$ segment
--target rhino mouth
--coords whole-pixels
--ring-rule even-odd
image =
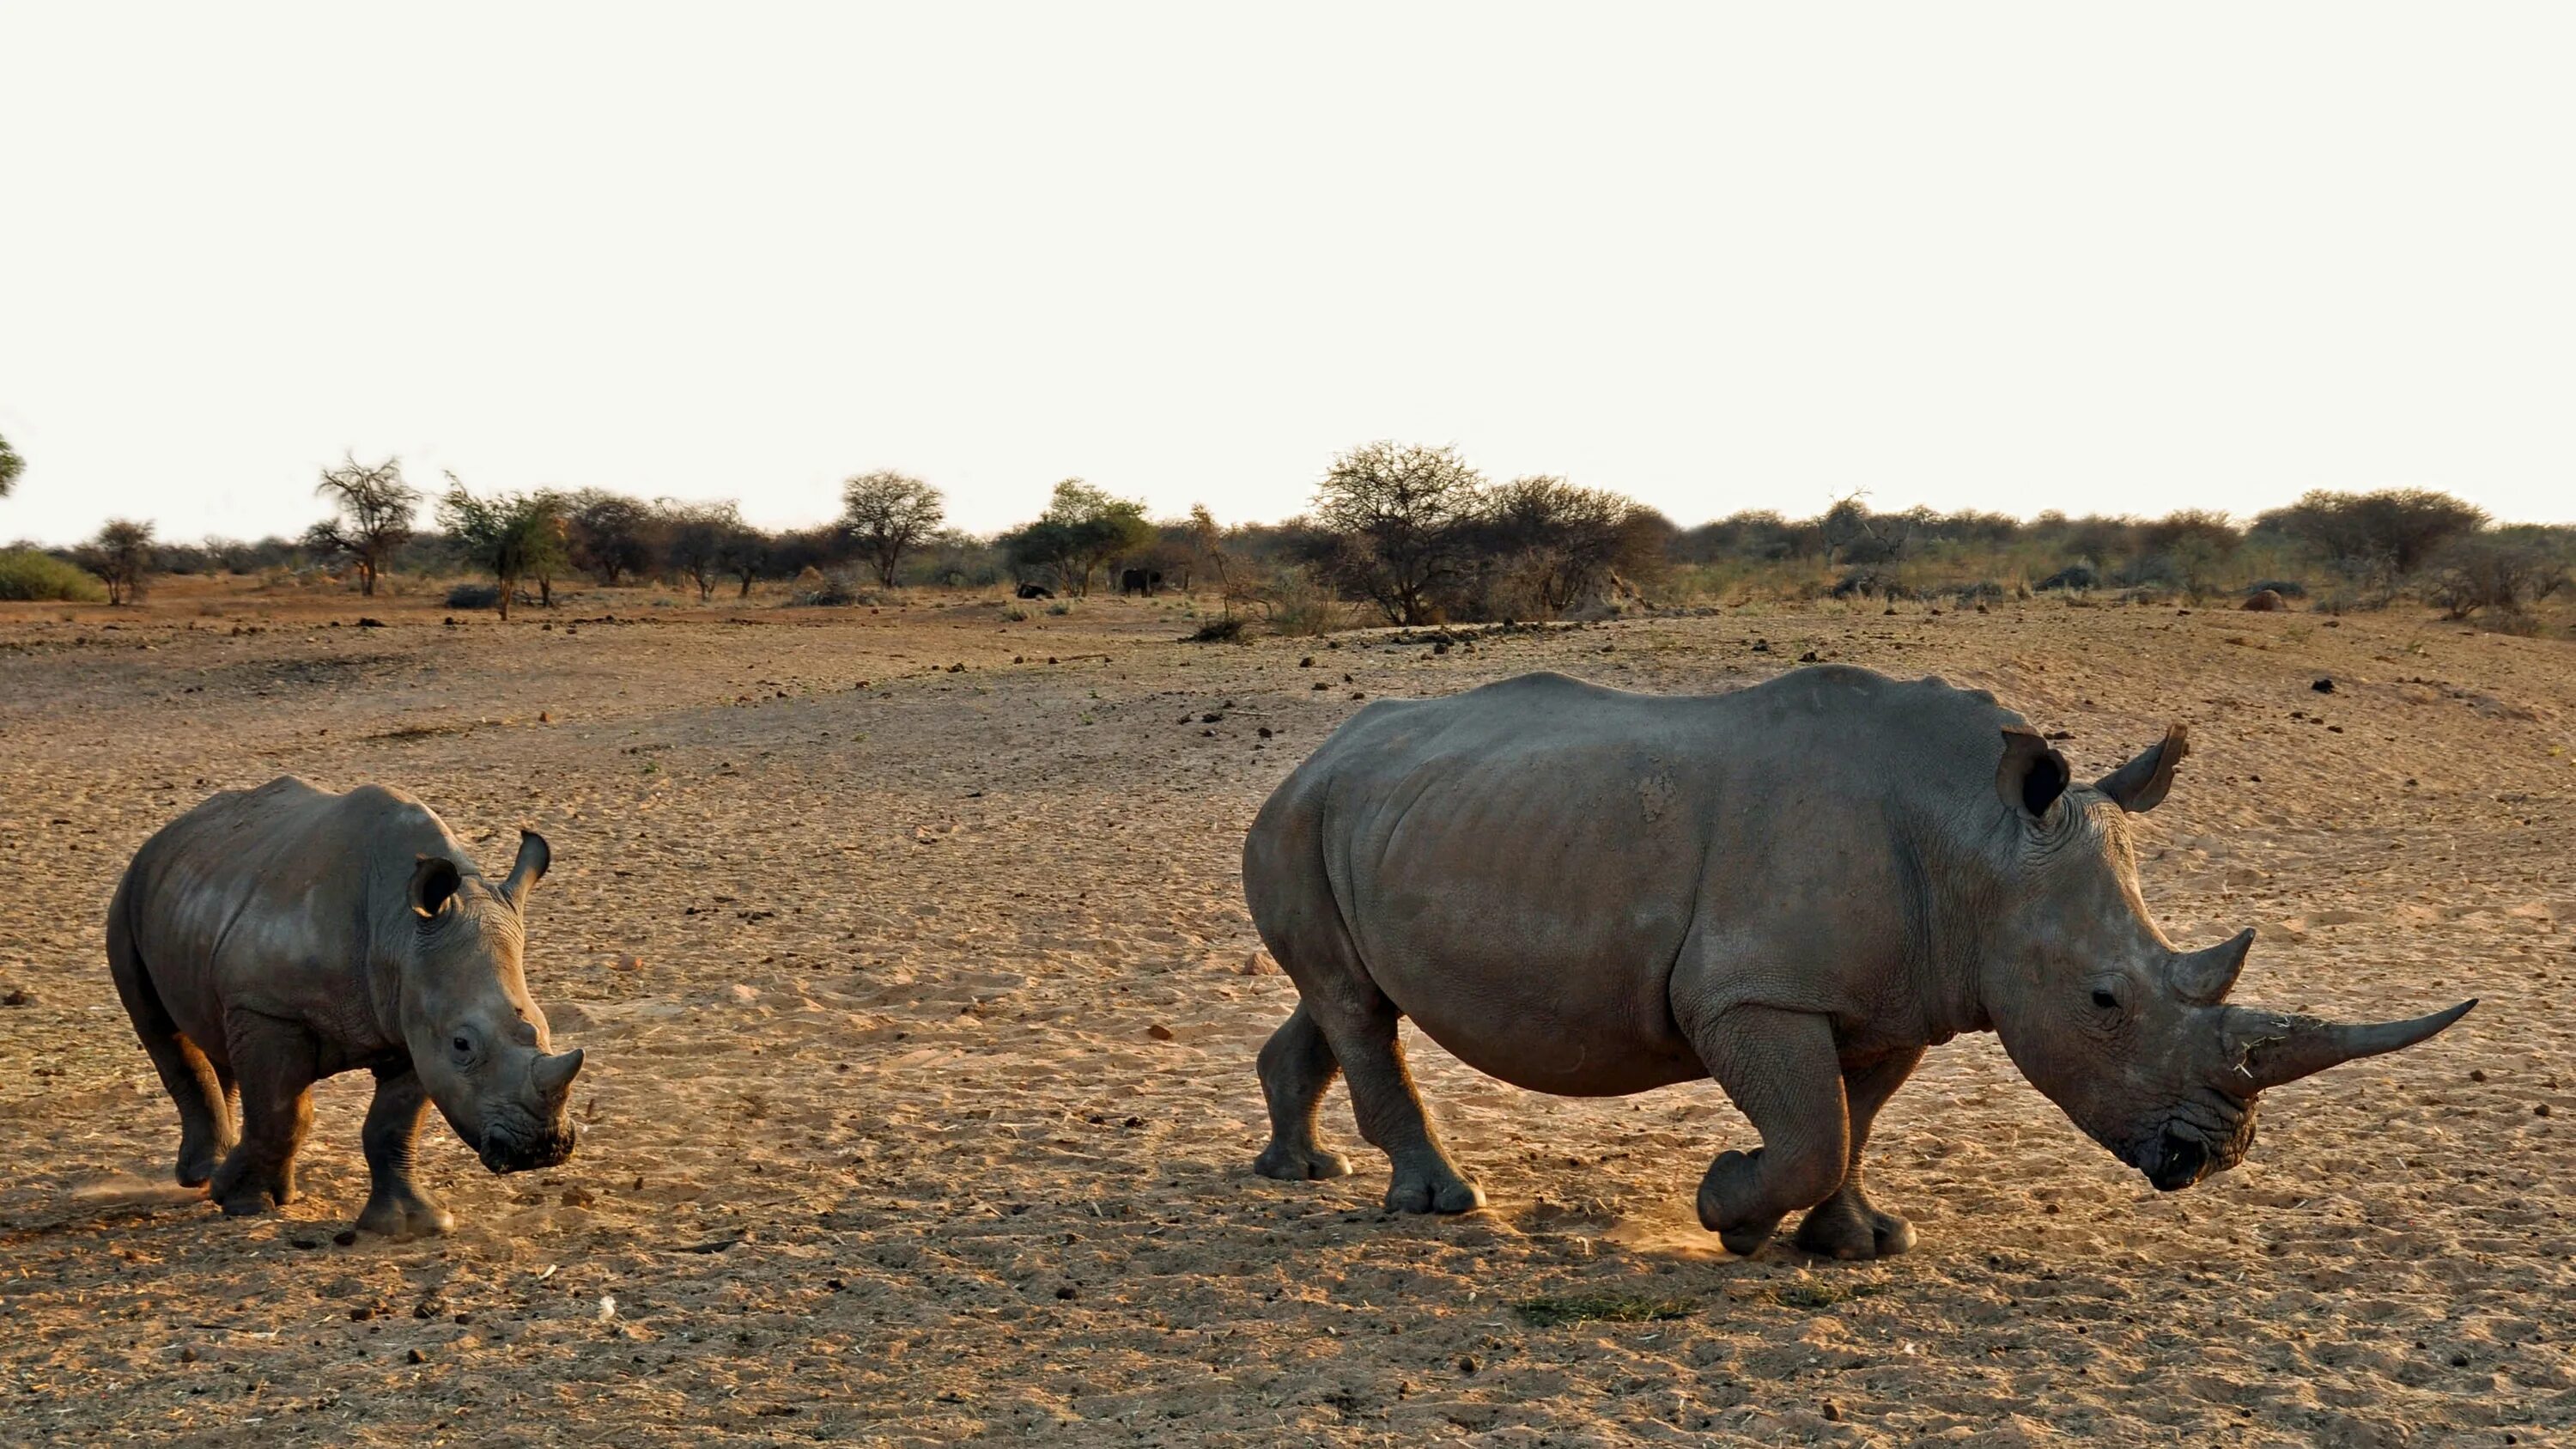
[[[2220,1093],[2211,1093],[2206,1100],[2196,1098],[2181,1104],[2155,1134],[2136,1142],[2118,1155],[2143,1174],[2158,1191],[2169,1192],[2183,1190],[2241,1161],[2253,1137],[2253,1114],[2250,1104],[2242,1104]]]
[[[2211,1155],[2206,1145],[2194,1138],[2185,1136],[2168,1129],[2142,1153],[2134,1164],[2146,1175],[2153,1186],[2160,1191],[2175,1191],[2192,1186],[2209,1173]]]
[[[577,1131],[568,1123],[561,1127],[534,1132],[526,1132],[497,1127],[487,1129],[478,1148],[478,1157],[488,1170],[497,1175],[558,1166],[571,1156],[577,1141]]]

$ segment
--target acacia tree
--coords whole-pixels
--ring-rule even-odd
[[[1590,593],[1612,571],[1623,543],[1622,524],[1636,505],[1616,493],[1574,485],[1559,477],[1535,474],[1517,479],[1491,491],[1477,526],[1484,550],[1514,566],[1528,587],[1526,596],[1550,616]]]
[[[415,511],[423,495],[402,480],[398,459],[388,457],[381,465],[358,465],[351,454],[337,467],[323,469],[316,493],[332,500],[336,516],[313,524],[304,537],[306,546],[318,552],[350,558],[359,571],[362,595],[372,597],[383,562],[411,536]]]
[[[153,561],[154,529],[150,522],[111,518],[91,541],[76,552],[80,564],[105,582],[110,605],[121,605],[139,600],[143,595],[146,576]]]
[[[1196,502],[1192,507],[1185,526],[1195,571],[1203,571],[1215,580],[1221,597],[1222,617],[1231,618],[1235,594],[1232,557],[1224,545],[1224,533],[1205,504]]]
[[[635,499],[597,489],[585,489],[572,495],[566,502],[569,562],[593,576],[602,587],[615,587],[625,576],[645,574],[654,565],[656,520],[651,507]]]
[[[724,572],[739,580],[739,598],[748,598],[755,581],[772,559],[771,539],[755,527],[737,518],[730,529],[724,532],[718,544],[718,561]]]
[[[560,495],[542,491],[527,495],[501,494],[478,500],[449,472],[450,489],[437,506],[439,524],[478,566],[493,574],[498,585],[500,618],[506,623],[521,578],[547,578],[565,565],[565,528]]]
[[[1092,576],[1111,560],[1152,544],[1157,535],[1140,502],[1116,498],[1076,477],[1057,483],[1048,508],[1038,519],[997,539],[1018,576],[1042,569],[1052,574],[1064,593],[1086,596]]]
[[[715,582],[724,575],[727,544],[745,528],[735,503],[684,503],[664,498],[654,505],[664,536],[666,567],[696,586],[701,603],[710,600]]]
[[[15,484],[24,471],[24,458],[12,448],[4,437],[0,437],[0,498],[6,498],[13,493]]]
[[[1436,586],[1457,573],[1463,550],[1463,527],[1477,508],[1483,478],[1452,449],[1378,441],[1356,447],[1334,459],[1316,493],[1317,521],[1338,538],[1325,566],[1341,584],[1373,602],[1393,624],[1412,625],[1428,622],[1430,598]]]
[[[843,486],[844,510],[843,523],[876,568],[881,586],[892,587],[901,556],[935,532],[944,520],[944,498],[940,491],[922,480],[891,470],[878,470],[850,477]]]
[[[2254,528],[2301,542],[2350,577],[2380,576],[2392,581],[2415,573],[2450,539],[2474,533],[2487,521],[2483,511],[2457,498],[2432,490],[2402,489],[2359,494],[2311,491],[2291,505],[2258,515]]]

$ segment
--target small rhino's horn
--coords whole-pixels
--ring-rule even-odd
[[[567,1053],[540,1056],[532,1066],[532,1077],[541,1097],[549,1100],[560,1096],[566,1091],[583,1063],[583,1051],[577,1048]]]
[[[2223,1001],[2236,982],[2256,936],[2250,928],[2230,940],[2197,952],[2179,953],[2168,959],[2168,979],[2175,994],[2183,1001],[2196,1005],[2213,1006]]]
[[[2231,1008],[2230,1035],[2245,1044],[2229,1085],[2241,1096],[2309,1076],[2348,1061],[2403,1049],[2431,1038],[2467,1014],[2478,1002],[2473,998],[2448,1009],[2408,1021],[2359,1025]]]

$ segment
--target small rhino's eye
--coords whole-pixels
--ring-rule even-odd
[[[468,1038],[460,1035],[453,1038],[451,1045],[458,1054],[469,1054],[473,1045]],[[2100,999],[2101,994],[2097,992],[2097,1000]]]
[[[2118,1010],[2119,1003],[2115,995],[2108,989],[2096,988],[2091,994],[2092,1003],[2098,1008],[2105,1010]]]

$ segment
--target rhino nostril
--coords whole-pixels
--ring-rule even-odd
[[[2194,1139],[2167,1131],[2158,1145],[2155,1166],[2148,1174],[2153,1185],[2160,1190],[2170,1191],[2189,1186],[2198,1181],[2208,1161],[2208,1151],[2205,1145]]]

